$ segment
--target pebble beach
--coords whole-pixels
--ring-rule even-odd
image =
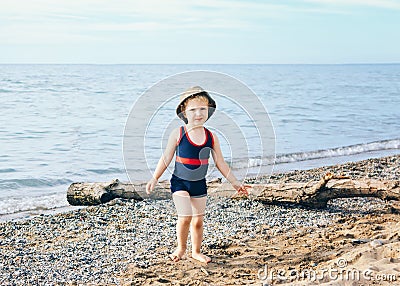
[[[212,258],[212,262],[206,265],[192,259],[189,252],[183,259],[176,263],[169,260],[167,255],[174,250],[176,244],[175,233],[176,214],[172,200],[153,200],[135,201],[116,199],[106,204],[82,208],[58,214],[45,214],[27,219],[0,223],[0,285],[273,285],[277,284],[302,285],[394,285],[400,281],[400,219],[398,203],[371,198],[338,199],[331,201],[326,209],[313,209],[290,205],[266,205],[254,199],[235,200],[210,194],[207,204],[204,229],[203,252]],[[398,180],[400,173],[400,155],[272,175],[267,178],[248,179],[248,183],[268,183],[303,182],[319,180],[326,172],[345,175],[354,178],[370,178],[386,180]],[[370,270],[372,275],[346,280],[321,275],[320,279],[299,278],[296,274],[307,268],[317,272],[323,269],[339,267],[338,260],[347,264],[340,269]],[[283,271],[279,279],[265,274],[266,269],[278,269]]]

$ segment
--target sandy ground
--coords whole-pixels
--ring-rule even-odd
[[[212,257],[213,261],[207,265],[199,263],[188,257],[176,263],[171,262],[167,258],[156,265],[143,269],[131,266],[121,278],[124,285],[203,285],[272,285],[276,284],[303,285],[400,285],[400,224],[399,215],[386,213],[387,209],[375,214],[369,214],[362,218],[356,219],[352,217],[339,219],[336,224],[325,227],[303,228],[292,232],[270,235],[271,231],[265,228],[265,233],[251,239],[244,239],[225,248],[213,249],[208,249],[206,253]]]

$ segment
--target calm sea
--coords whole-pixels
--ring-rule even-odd
[[[19,213],[33,213],[67,206],[66,191],[71,182],[109,181],[115,177],[127,182],[122,149],[124,128],[127,117],[136,99],[150,87],[164,78],[180,72],[195,70],[217,71],[233,76],[248,85],[266,106],[274,126],[276,137],[276,170],[296,169],[400,153],[400,64],[387,65],[0,65],[0,218]],[[138,162],[138,178],[148,179],[150,174],[146,166]],[[152,165],[157,161],[160,154],[156,152],[148,157]]]

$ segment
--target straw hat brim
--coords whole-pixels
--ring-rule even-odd
[[[209,107],[208,112],[208,116],[207,120],[212,116],[216,108],[216,103],[214,99],[204,90],[199,87],[198,86],[196,90],[195,88],[197,87],[193,88],[192,87],[193,92],[189,92],[191,91],[190,89],[181,95],[180,102],[176,110],[176,113],[179,118],[183,120],[186,124],[188,123],[186,117],[185,117],[182,109],[183,105],[184,102],[191,98],[193,98],[199,96],[205,96],[208,100],[209,104],[208,105]]]

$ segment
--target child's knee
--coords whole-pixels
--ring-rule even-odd
[[[188,225],[190,224],[192,220],[192,216],[179,216],[178,218],[178,222],[183,225]]]
[[[198,229],[203,227],[203,217],[201,216],[194,216],[192,219],[192,224],[193,228]]]

